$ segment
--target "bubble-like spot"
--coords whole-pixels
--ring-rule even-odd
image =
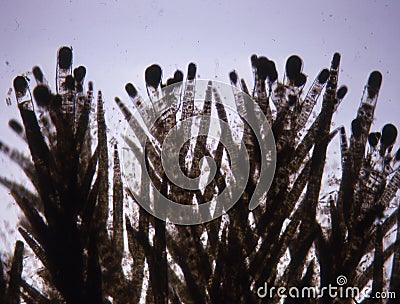
[[[135,98],[136,97],[138,93],[136,89],[132,83],[128,83],[125,85],[125,89],[128,94],[131,98]]]
[[[145,73],[145,81],[147,85],[153,87],[153,88],[157,88],[160,84],[162,76],[162,70],[160,66],[156,64],[154,64],[146,68]]]
[[[174,83],[181,82],[183,81],[183,76],[184,78],[183,72],[179,70],[176,70],[174,74]]]
[[[381,144],[385,147],[389,147],[389,146],[393,145],[396,140],[398,132],[396,127],[392,124],[389,123],[384,126],[382,130]]]
[[[375,97],[380,88],[382,81],[382,74],[378,71],[373,71],[370,75],[369,77],[367,86],[368,96],[372,98]]]
[[[44,81],[44,77],[43,73],[40,68],[41,67],[35,66],[32,71],[35,78],[38,83],[42,83]]]
[[[72,49],[69,47],[63,46],[65,47],[61,47],[58,52],[58,62],[59,68],[63,69],[67,69],[71,67],[72,63]]]
[[[195,63],[189,63],[188,68],[188,73],[187,78],[188,80],[192,80],[194,79],[196,74],[197,68]]]
[[[337,99],[341,100],[342,99],[344,98],[348,91],[348,90],[347,86],[342,86],[337,90],[336,95]]]
[[[341,57],[340,53],[336,52],[333,57],[331,64],[332,69],[338,69],[339,65],[340,65],[340,61]]]
[[[329,77],[329,71],[328,69],[324,69],[319,73],[318,77],[318,81],[320,84],[324,84],[328,79]]]
[[[236,72],[237,71],[231,71],[229,74],[230,81],[236,85],[238,80],[238,76]]]
[[[33,95],[37,104],[42,107],[47,106],[50,104],[52,97],[51,93],[48,87],[44,85],[40,85],[36,86],[33,92]]]
[[[75,82],[74,78],[70,75],[68,75],[65,80],[65,87],[69,90],[74,90],[75,88]]]
[[[300,87],[304,85],[305,85],[305,84],[307,80],[307,76],[305,74],[301,73],[300,73],[297,78],[296,78],[294,83],[296,87]]]
[[[289,57],[286,62],[286,69],[285,67],[287,77],[291,80],[295,80],[301,72],[303,63],[301,58],[300,57],[296,55],[293,55]]]
[[[354,119],[351,124],[351,128],[353,136],[358,139],[361,136],[362,132],[362,128],[361,123],[359,119]]]
[[[17,121],[13,119],[10,119],[8,123],[10,128],[16,132],[18,134],[22,134],[22,133],[24,130],[21,124]]]
[[[370,146],[375,148],[377,145],[379,141],[379,139],[376,134],[377,133],[370,133],[368,137],[368,142]]]
[[[16,92],[24,94],[26,91],[28,87],[28,84],[26,78],[22,76],[18,76],[14,78],[13,85],[14,89]]]
[[[73,73],[74,75],[75,81],[79,83],[83,81],[83,80],[86,75],[86,68],[84,66],[80,66],[77,68],[75,68]]]

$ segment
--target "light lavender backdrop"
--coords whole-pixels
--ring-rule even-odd
[[[96,89],[102,88],[107,103],[112,107],[114,95],[128,99],[123,87],[127,81],[134,82],[144,94],[143,75],[145,67],[153,63],[158,63],[163,67],[165,80],[178,68],[185,71],[190,60],[198,63],[198,73],[201,78],[214,78],[228,82],[228,73],[235,68],[251,85],[250,55],[254,53],[266,56],[275,61],[281,77],[286,58],[293,54],[299,54],[304,60],[304,70],[311,82],[321,68],[329,66],[332,55],[336,50],[342,54],[340,84],[348,84],[349,92],[335,117],[336,125],[345,123],[347,130],[359,103],[364,85],[370,72],[376,69],[381,71],[384,77],[373,129],[378,130],[387,122],[399,123],[400,102],[398,102],[400,61],[398,57],[400,53],[400,1],[347,0],[325,1],[221,1],[100,1],[0,0],[0,138],[18,147],[24,147],[7,128],[8,119],[19,117],[16,106],[7,107],[4,99],[15,75],[28,71],[35,65],[39,65],[52,85],[54,85],[56,53],[59,46],[70,45],[74,50],[74,65],[84,64],[88,70],[87,78],[94,81]],[[14,224],[16,216],[15,208],[8,206],[13,199],[0,187],[0,231],[4,231],[7,223]],[[13,177],[22,180],[21,174],[0,155],[0,174]],[[0,239],[0,248],[9,245],[2,243]],[[109,111],[108,118],[113,117],[113,113]]]

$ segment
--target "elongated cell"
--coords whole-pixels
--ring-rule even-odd
[[[196,77],[197,67],[193,62],[188,65],[188,69],[186,81],[184,85],[183,97],[181,105],[182,107],[182,112],[181,116],[180,121],[183,121],[192,117],[194,113],[194,101],[195,95]],[[185,164],[186,156],[189,150],[190,143],[188,140],[183,146],[180,152],[179,157],[179,161],[181,168],[183,172],[187,173],[187,169]],[[191,134],[191,130],[187,123],[183,129],[185,138],[189,138],[188,134]]]
[[[278,123],[276,123],[275,132],[280,133],[279,130],[283,128],[284,124],[291,124],[291,114],[295,106],[297,106],[300,92],[300,87],[304,86],[305,80],[305,75],[301,73],[302,67],[302,62],[301,58],[296,55],[293,55],[288,58],[286,62],[286,75],[283,83],[277,82],[272,85],[271,88],[272,91],[271,98],[277,110],[277,119]],[[290,116],[287,118],[285,117]]]
[[[247,119],[251,119],[254,115],[254,109],[251,108],[250,103],[245,103],[245,98],[244,94],[247,94],[242,90],[241,85],[245,85],[245,82],[240,83],[237,76],[236,71],[232,71],[229,76],[230,76],[231,83],[235,101],[238,113],[242,121],[243,125],[243,137],[242,137],[245,147],[251,160],[256,155],[256,151],[260,149],[259,148],[256,137],[253,131],[247,121]],[[256,167],[260,164],[256,164],[256,160],[250,163],[250,175],[255,183],[255,177]]]
[[[83,109],[81,109],[80,114],[77,118],[77,124],[75,138],[76,136],[77,147],[77,151],[81,151],[81,159],[83,164],[88,163],[91,158],[92,144],[92,136],[91,132],[94,128],[95,122],[95,117],[90,113],[94,111],[93,96],[93,82],[89,81],[87,90]]]
[[[13,89],[11,88],[9,88],[7,92],[6,99],[6,104],[7,106],[11,106],[12,104],[12,100],[11,98]]]
[[[22,139],[25,141],[26,141],[26,138],[24,129],[22,125],[17,121],[13,119],[10,119],[8,123],[9,127]]]
[[[15,94],[17,101],[18,107],[31,111],[33,111],[34,107],[33,106],[32,98],[28,83],[25,77],[23,76],[18,76],[14,79],[13,83]]]
[[[23,104],[19,104],[19,109],[24,125],[29,147],[36,170],[38,185],[37,189],[39,193],[44,206],[44,213],[49,222],[49,226],[54,227],[58,217],[56,208],[59,204],[59,197],[53,185],[51,175],[54,168],[54,160],[48,147],[45,142],[38,123],[35,113],[31,110],[25,108]]]
[[[182,107],[182,115],[181,119],[182,121],[191,117],[192,117],[194,109],[195,88],[196,82],[196,74],[197,68],[195,64],[191,62],[188,66],[188,72],[185,85],[183,94]]]
[[[287,59],[285,68],[286,74],[286,78],[284,83],[286,88],[286,100],[290,108],[294,107],[297,103],[300,90],[299,88],[305,84],[306,80],[305,76],[302,72],[303,63],[301,58],[296,55],[292,55]],[[279,116],[279,111],[278,114]]]
[[[337,84],[337,78],[338,68],[340,60],[340,55],[337,53],[335,53],[332,60],[331,65],[329,72],[328,85],[327,89],[324,95],[324,102],[320,113],[311,126],[305,136],[302,140],[298,145],[295,153],[297,161],[291,163],[294,167],[290,166],[294,169],[299,167],[299,162],[303,159],[310,149],[317,136],[317,130],[322,120],[324,119],[325,113],[331,102],[334,102],[332,110],[334,112],[337,108],[345,94],[341,93],[340,92],[340,96],[337,96],[336,88]],[[320,72],[321,79],[324,80],[325,75],[321,75],[326,72]],[[340,99],[334,97],[341,97]]]
[[[61,110],[65,117],[70,127],[74,125],[75,119],[76,96],[75,83],[75,81],[72,75],[68,75],[65,80],[65,83],[66,91],[62,96],[63,99],[62,104]]]
[[[27,230],[21,227],[18,230],[19,232],[32,250],[37,258],[41,261],[44,266],[48,268],[49,266],[48,260],[45,252],[42,247]]]
[[[40,67],[36,66],[32,68],[32,71],[34,76],[37,84],[40,85],[48,85],[48,83]]]
[[[374,181],[381,178],[380,173],[375,172],[370,178],[371,170],[368,166],[364,166],[364,170],[361,170],[363,163],[363,159],[365,151],[365,146],[371,125],[373,121],[374,112],[382,79],[381,72],[375,71],[370,74],[366,87],[365,86],[360,105],[357,112],[357,118],[352,123],[352,135],[350,141],[349,156],[351,160],[343,171],[343,176],[344,180],[341,185],[338,200],[338,205],[341,207],[345,200],[350,203],[352,199],[352,192],[357,183],[357,177],[360,171],[361,171],[363,178],[365,184],[368,179],[371,179],[370,186],[372,187],[376,184],[381,184]],[[360,198],[360,197],[363,186],[356,186],[355,199]],[[366,198],[364,207],[369,207],[370,203],[374,196],[375,191],[374,190],[367,200]],[[348,208],[344,206],[345,210]]]
[[[341,156],[341,160],[342,168],[344,168],[346,160],[347,160],[348,152],[348,143],[347,138],[346,131],[344,126],[341,126],[340,129],[340,142]]]
[[[118,106],[123,114],[125,119],[129,124],[129,126],[133,132],[140,142],[144,142],[143,141],[146,136],[146,132],[145,131],[139,123],[134,117],[130,111],[122,101],[117,97],[115,97],[115,101]]]
[[[398,168],[395,173],[386,186],[384,191],[377,204],[380,206],[388,207],[390,203],[395,196],[400,187],[400,171]]]
[[[400,146],[394,155],[393,161],[393,165],[398,164],[396,163],[400,162]]]
[[[31,179],[35,177],[34,167],[30,159],[24,155],[19,151],[15,149],[10,147],[6,144],[0,141],[0,151],[6,155],[9,159],[13,161],[21,167],[27,175]]]
[[[166,99],[167,109],[164,111],[159,119],[165,120],[165,131],[168,133],[176,124],[177,114],[181,96],[183,76],[183,72],[177,69],[174,74],[173,78],[169,78],[167,82],[167,86],[164,90],[165,96],[162,98]]]
[[[156,64],[154,64],[146,68],[145,73],[146,90],[151,102],[154,102],[154,100],[158,100],[160,98],[159,93],[160,95],[159,89],[162,79],[162,70],[160,66]]]
[[[334,100],[334,99],[336,92],[338,82],[338,78],[340,61],[341,57],[339,53],[335,53],[332,60],[330,70],[329,69],[330,74],[327,83],[327,87],[324,96],[324,100],[329,99],[330,101]],[[335,108],[337,108],[337,104],[335,104]]]
[[[271,95],[271,99],[277,110],[277,114],[281,113],[286,103],[286,86],[278,81],[271,86],[271,91],[272,91]]]
[[[57,62],[56,77],[56,89],[58,94],[62,94],[66,92],[66,88],[65,84],[66,78],[67,76],[72,74],[72,48],[64,46],[58,50]]]
[[[304,128],[315,105],[316,105],[318,99],[328,79],[329,75],[329,70],[327,69],[322,70],[314,81],[306,95],[305,99],[301,104],[301,110],[297,118],[296,125],[296,129],[300,131]]]
[[[219,119],[227,124],[229,124],[228,120],[227,119],[227,115],[218,90],[214,87],[213,88],[213,94],[215,98],[217,112]],[[221,136],[222,138],[226,138],[226,145],[229,147],[234,147],[232,146],[236,145],[233,141],[232,133],[230,129],[228,128],[221,128]],[[231,165],[230,160],[230,156],[228,153],[228,157],[229,165]],[[223,134],[226,132],[228,134]]]
[[[145,69],[145,77],[146,85],[150,87],[152,87],[152,89],[157,89],[159,86],[161,81],[162,75],[162,70],[160,66],[156,64],[154,64]]]
[[[277,146],[279,152],[284,146],[290,147],[294,147],[296,140],[296,134],[297,136],[301,133],[297,132],[295,133],[296,129],[296,125],[297,113],[299,106],[299,97],[301,93],[301,87],[303,87],[306,81],[306,77],[303,73],[299,72],[294,80],[288,82],[286,93],[287,93],[287,105],[281,109],[280,114],[278,111],[278,116],[275,125],[275,131],[278,137]]]
[[[244,96],[243,94],[244,92],[242,91],[240,82],[238,80],[238,76],[236,71],[235,70],[231,72],[230,72],[229,76],[231,84],[233,94],[237,110],[239,115],[245,117],[245,111],[246,113]]]
[[[251,95],[254,99],[254,95],[256,90],[256,85],[258,78],[257,70],[258,60],[258,56],[256,54],[252,54],[250,58],[251,65],[253,76],[254,81],[254,85],[253,89],[251,93],[253,95]]]
[[[336,98],[337,100],[335,104],[334,111],[336,111],[340,103],[346,95],[348,91],[348,90],[347,86],[343,85],[344,86],[340,86],[336,93]]]
[[[392,171],[392,167],[389,165],[392,158],[389,151],[396,139],[397,135],[397,128],[391,124],[386,124],[382,130],[382,135],[380,136],[380,141],[378,142],[378,133],[371,133],[368,137],[368,141],[371,147],[372,153],[369,153],[363,163],[361,171],[361,189],[356,189],[359,191],[363,191],[363,195],[362,210],[369,210],[373,205],[373,204],[381,193],[385,186],[387,178]]]
[[[39,121],[43,130],[44,135],[50,140],[55,136],[55,131],[54,126],[50,123],[51,119],[50,111],[51,103],[53,96],[49,89],[47,85],[42,84],[35,87],[33,91],[33,95],[37,105],[38,105],[36,112],[37,112],[38,118]]]
[[[327,88],[325,92],[321,111],[323,114],[323,118],[319,124],[318,129],[318,138],[316,139],[314,148],[312,153],[310,175],[304,200],[306,205],[303,219],[300,227],[299,238],[299,242],[309,243],[305,234],[309,233],[315,216],[319,195],[321,188],[321,183],[326,159],[327,149],[329,142],[328,140],[323,140],[324,136],[329,136],[329,132],[331,125],[332,117],[336,101],[337,79],[337,72],[339,67],[340,55],[335,53],[331,63],[330,76],[328,80]],[[306,252],[296,249],[294,254],[302,254],[305,259]],[[294,276],[298,274],[299,269],[298,268],[294,270],[291,268],[289,274],[289,276],[292,271]]]
[[[365,158],[365,162],[368,163],[370,163],[372,159],[373,154],[376,153],[379,141],[381,136],[380,132],[373,132],[369,134],[367,139],[368,143],[368,147],[367,154]]]
[[[138,93],[138,92],[134,85],[130,83],[129,83],[125,85],[125,89],[131,99],[131,100],[141,117],[142,117],[143,121],[148,129],[152,128],[151,127],[151,123],[155,120],[156,116],[156,113],[152,105],[144,101]]]
[[[123,187],[122,183],[120,162],[117,144],[114,144],[114,157],[113,174],[114,172],[113,181],[113,239],[112,239],[114,247],[116,251],[116,257],[119,263],[121,262],[123,253],[123,195]]]
[[[23,266],[24,243],[21,241],[17,241],[15,247],[13,259],[11,268],[9,274],[10,279],[8,284],[7,297],[8,303],[16,303],[20,302],[20,285]]]
[[[396,127],[392,124],[387,124],[383,127],[382,131],[382,135],[380,139],[380,143],[381,147],[380,151],[381,155],[385,155],[387,151],[389,154],[396,140],[398,132]]]
[[[379,91],[382,81],[382,75],[379,71],[375,71],[370,74],[366,87],[365,85],[363,94],[360,105],[357,112],[357,118],[361,119],[366,122],[363,125],[364,132],[368,133],[371,122],[372,124],[375,109],[378,97]]]
[[[74,125],[75,131],[77,128],[77,123],[79,120],[84,109],[85,105],[86,95],[84,91],[84,81],[86,74],[86,68],[83,66],[78,66],[80,67],[74,69],[73,73],[75,82],[76,94],[75,99],[76,97],[76,109],[75,118],[76,116],[75,123],[75,127]]]
[[[260,107],[262,111],[267,118],[270,123],[272,120],[272,115],[271,110],[269,106],[269,98],[266,87],[266,81],[269,76],[271,67],[270,59],[269,61],[266,57],[259,57],[257,60],[257,64],[255,76],[255,90],[253,96],[256,102]]]
[[[162,143],[168,133],[176,124],[176,116],[178,109],[178,105],[180,98],[182,83],[183,73],[179,70],[174,73],[174,78],[171,78],[169,82],[169,86],[163,88],[161,92],[161,98],[157,100],[154,104],[155,110],[157,114],[156,120],[153,124],[150,129],[150,133],[155,137],[156,137],[159,143]]]
[[[57,94],[62,95],[62,103],[61,110],[71,128],[73,124],[75,115],[75,93],[74,95],[75,86],[74,81],[72,75],[72,58],[73,60],[72,48],[64,46],[58,50],[57,64],[56,75],[56,88]]]
[[[167,134],[176,124],[176,117],[180,100],[182,88],[183,74],[180,70],[176,70],[173,77],[169,82],[168,86],[165,90],[165,95],[164,97],[167,101],[168,107],[161,117],[162,120],[165,120],[165,130]]]
[[[197,177],[200,173],[199,161],[205,153],[207,138],[208,137],[200,135],[197,137],[196,144],[194,150],[193,160],[190,172],[192,176]],[[207,117],[211,116],[212,92],[212,83],[210,80],[207,85],[206,94],[203,106],[203,115]],[[210,126],[210,119],[200,121],[200,125],[199,134],[208,134]]]
[[[325,109],[323,108],[317,117],[309,128],[306,134],[297,146],[295,151],[293,160],[291,162],[290,167],[290,172],[296,172],[300,166],[304,158],[312,147],[318,135],[318,127],[325,114]],[[342,100],[337,97],[345,97],[342,93],[338,96],[339,89],[336,94],[335,104],[334,102],[333,110],[337,109],[340,104]],[[333,92],[331,92],[332,97]]]
[[[38,105],[36,112],[38,116],[38,120],[41,126],[42,131],[45,137],[48,141],[50,145],[53,145],[56,137],[56,130],[54,126],[51,122],[52,118],[51,117],[51,111],[49,111],[51,103],[53,97],[48,86],[44,84],[40,84],[35,87],[33,91],[33,95],[37,105]]]

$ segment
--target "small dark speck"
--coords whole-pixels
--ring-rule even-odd
[[[367,50],[367,46],[364,46],[364,49]]]
[[[16,20],[18,19],[14,19],[17,25],[17,26],[14,31],[17,31],[19,29],[20,25],[18,21]]]
[[[328,16],[332,18],[333,16],[333,14],[331,14]]]
[[[7,60],[5,63],[8,67],[10,64]]]

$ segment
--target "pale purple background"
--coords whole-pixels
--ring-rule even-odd
[[[11,108],[5,105],[6,93],[15,75],[28,71],[35,65],[40,65],[54,89],[54,77],[57,48],[62,45],[71,45],[74,49],[74,65],[84,64],[88,70],[87,78],[94,81],[95,89],[102,88],[107,103],[112,107],[114,95],[128,100],[123,88],[126,82],[131,81],[138,85],[143,94],[143,74],[146,66],[156,62],[164,68],[164,79],[170,76],[176,68],[186,71],[187,64],[191,61],[198,63],[198,73],[201,78],[216,78],[228,82],[227,74],[234,68],[251,84],[250,55],[254,53],[266,56],[275,61],[281,77],[286,58],[295,53],[304,59],[304,72],[309,76],[309,84],[321,68],[329,66],[333,53],[338,50],[342,55],[340,83],[348,85],[349,91],[335,118],[337,126],[344,122],[348,129],[359,103],[364,85],[371,70],[379,69],[384,76],[373,130],[379,130],[386,121],[399,125],[400,102],[398,101],[400,60],[396,57],[400,54],[400,1],[347,0],[325,1],[177,1],[42,1],[0,1],[0,6],[0,129],[1,139],[19,147],[24,147],[7,128],[7,120],[19,117],[15,104]],[[5,227],[7,220],[16,216],[13,208],[5,207],[13,200],[0,188],[0,232]],[[0,155],[0,174],[23,180],[15,166],[9,165],[6,158]],[[113,117],[114,113],[108,112],[108,118]]]

